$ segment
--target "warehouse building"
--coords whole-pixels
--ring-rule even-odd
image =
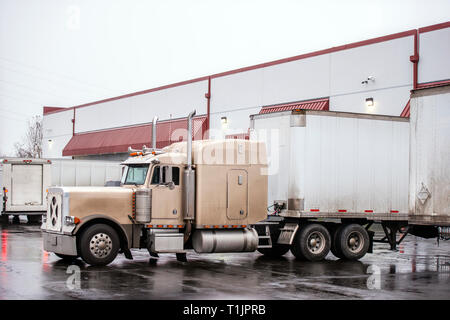
[[[194,107],[198,110],[193,124],[194,139],[211,138],[248,138],[250,123],[249,115],[295,109],[311,109],[376,114],[408,117],[410,91],[414,89],[437,86],[450,83],[450,21],[440,24],[407,31],[257,65],[185,81],[147,90],[67,108],[53,107],[44,107],[43,128],[43,156],[48,158],[65,157],[96,159],[126,159],[128,146],[135,148],[151,145],[151,122],[154,116],[158,116],[157,148],[185,139],[186,116]]]

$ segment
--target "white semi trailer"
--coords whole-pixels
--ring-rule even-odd
[[[42,214],[47,211],[47,192],[50,186],[104,186],[107,182],[120,181],[122,173],[122,167],[118,161],[79,160],[65,159],[36,159],[14,158],[6,158],[0,160],[0,182],[2,206],[1,207],[1,216],[6,219],[10,214],[17,217],[20,215],[27,215],[29,222],[36,222],[40,220]]]
[[[408,118],[326,111],[296,110],[251,116],[251,139],[266,141],[269,166],[268,206],[274,208],[266,221],[259,223],[256,227],[260,235],[267,234],[267,247],[258,249],[263,254],[275,256],[283,255],[290,249],[297,258],[316,261],[324,258],[330,251],[339,258],[358,259],[371,251],[373,242],[386,242],[394,249],[408,233],[426,238],[437,237],[442,231],[447,232],[450,225],[449,197],[450,175],[449,157],[450,135],[449,91],[449,86],[429,93],[415,92],[411,99],[411,126]],[[373,223],[381,223],[385,233],[383,239],[373,239],[374,233],[369,230]]]

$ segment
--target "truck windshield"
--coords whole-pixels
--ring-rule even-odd
[[[127,169],[124,176],[123,183],[125,185],[143,185],[145,182],[149,166],[150,165],[129,165]]]

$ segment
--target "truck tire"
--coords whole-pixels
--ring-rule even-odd
[[[338,241],[336,243],[337,249],[341,252],[344,259],[351,260],[357,260],[363,257],[367,252],[369,248],[370,242],[369,236],[365,228],[358,224],[349,224],[343,226],[339,233],[338,237]]]
[[[291,250],[298,260],[302,260],[317,261],[323,260],[330,250],[331,242],[331,238],[327,228],[320,224],[308,224],[299,229],[294,239]]]
[[[103,266],[112,262],[117,255],[120,248],[120,240],[118,234],[111,226],[104,224],[94,224],[82,232],[80,239],[80,254],[82,259],[88,264],[95,266]]]
[[[272,248],[261,248],[257,249],[257,251],[266,256],[271,257],[280,257],[287,253],[289,250],[289,245],[285,245],[273,243],[272,246]]]
[[[77,256],[66,255],[64,254],[55,253],[56,256],[65,261],[70,262],[78,258],[77,257]]]
[[[341,232],[344,225],[339,225],[338,227],[334,228],[334,229],[331,234],[332,241],[331,244],[331,251],[334,256],[340,259],[343,259],[344,257],[340,248],[339,242],[340,232]]]

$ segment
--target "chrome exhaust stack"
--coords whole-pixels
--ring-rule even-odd
[[[157,133],[156,128],[158,118],[156,115],[153,119],[152,124],[152,146],[153,150],[156,150],[156,137]]]
[[[188,129],[187,138],[187,165],[184,171],[184,175],[183,202],[183,214],[184,220],[192,221],[195,217],[195,171],[192,164],[192,119],[196,112],[195,108],[188,116],[187,131]]]

